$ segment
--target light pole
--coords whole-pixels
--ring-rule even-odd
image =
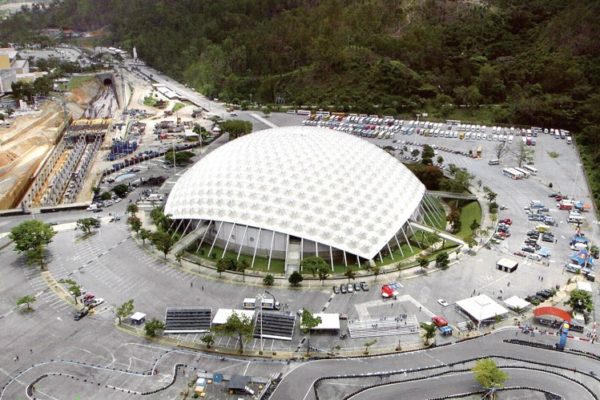
[[[264,346],[263,335],[263,312],[262,305],[264,297],[264,293],[257,295],[257,299],[259,302],[258,306],[260,311],[260,353],[262,356]]]

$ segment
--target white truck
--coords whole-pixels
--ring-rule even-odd
[[[275,301],[272,299],[262,299],[262,309],[271,310],[279,310],[280,308],[280,303]],[[243,308],[246,309],[256,309],[256,305],[258,300],[260,299],[250,298],[244,298],[243,303]]]

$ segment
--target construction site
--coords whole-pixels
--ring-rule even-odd
[[[0,209],[18,208],[25,210],[82,202],[90,200],[94,177],[90,177],[90,171],[101,148],[110,145],[110,140],[107,136],[112,123],[113,115],[120,107],[111,72],[88,77],[78,77],[81,84],[73,89],[62,98],[48,98],[40,104],[39,108],[17,118],[9,128],[0,130]]]

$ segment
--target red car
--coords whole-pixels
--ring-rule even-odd
[[[501,220],[498,222],[503,223],[508,225],[512,225],[512,220],[510,218],[506,218]]]
[[[439,327],[447,326],[448,324],[448,322],[444,317],[440,316],[433,316],[432,319],[433,324]]]

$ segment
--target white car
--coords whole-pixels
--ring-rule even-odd
[[[444,299],[437,299],[438,303],[444,307],[446,307],[450,304]]]
[[[90,307],[96,307],[104,303],[104,299],[102,298],[96,298],[91,302]]]

